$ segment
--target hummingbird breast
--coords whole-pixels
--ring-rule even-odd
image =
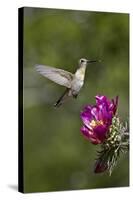
[[[77,95],[82,87],[84,83],[84,79],[86,67],[82,66],[84,67],[80,67],[76,72],[72,82],[71,85],[72,94],[75,95]]]
[[[76,78],[74,78],[72,82],[71,90],[73,95],[77,95],[82,87],[84,83],[83,80]]]

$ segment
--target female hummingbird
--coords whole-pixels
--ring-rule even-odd
[[[84,58],[81,58],[79,61],[79,65],[75,73],[73,75],[72,73],[58,68],[42,65],[36,65],[36,70],[42,75],[52,81],[58,84],[66,87],[66,89],[62,96],[56,101],[57,102],[53,105],[56,107],[58,107],[64,103],[64,101],[70,97],[72,97],[77,98],[78,94],[84,83],[85,73],[87,65],[87,64],[95,62],[99,62],[96,60],[88,60]]]

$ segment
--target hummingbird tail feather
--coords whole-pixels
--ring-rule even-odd
[[[68,93],[69,89],[67,88],[61,97],[58,99],[54,105],[54,107],[58,107],[62,105],[65,100],[69,97]]]

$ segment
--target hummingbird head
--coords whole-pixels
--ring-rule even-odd
[[[79,65],[85,64],[86,66],[88,62],[88,60],[84,58],[83,58],[82,57],[79,61]]]
[[[90,60],[83,58],[82,57],[79,61],[79,65],[85,65],[85,66],[90,63],[98,62],[102,62],[99,60]]]

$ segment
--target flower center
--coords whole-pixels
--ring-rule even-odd
[[[93,120],[90,122],[90,126],[93,128],[99,125],[103,125],[103,121],[101,120]]]

